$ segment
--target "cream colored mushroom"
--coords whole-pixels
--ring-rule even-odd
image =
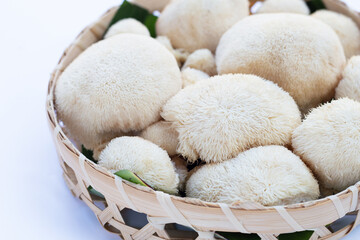
[[[98,146],[124,133],[142,130],[151,124],[159,120],[161,107],[174,95],[181,89],[182,84],[180,71],[174,58],[169,51],[154,39],[145,36],[132,34],[120,34],[101,41],[88,48],[67,67],[58,80],[55,91],[55,99],[56,109],[59,117],[64,123],[72,136],[87,148],[92,150]]]
[[[174,166],[165,150],[150,142],[139,137],[118,137],[120,138],[113,139],[100,154],[98,164],[103,167],[113,172],[121,170],[128,170],[138,175],[143,180],[153,188],[159,190],[172,194],[177,194],[179,185],[179,177],[175,170]]]
[[[191,68],[187,68],[181,71],[183,84],[183,88],[196,83],[202,80],[210,78],[210,76],[203,72],[199,70]]]
[[[360,56],[355,56],[350,59],[345,68],[343,72],[343,78],[336,89],[336,96],[335,94],[336,99],[347,97],[351,99],[356,100],[360,102]]]
[[[178,143],[178,134],[175,129],[171,126],[171,123],[163,121],[160,121],[148,127],[140,134],[141,137],[154,143],[159,146],[163,149],[166,150],[169,155],[169,156],[173,156],[177,154],[176,150]]]
[[[296,13],[300,14],[309,15],[310,11],[304,0],[266,0],[256,13]]]
[[[223,35],[216,52],[216,62],[219,74],[236,73],[254,74],[275,82],[293,97],[303,112],[305,112],[334,97],[335,89],[341,77],[341,73],[346,61],[341,43],[335,32],[328,26],[315,18],[298,14],[278,13],[280,14],[259,14],[248,17],[240,21]]]
[[[292,139],[292,145],[296,154],[298,154],[311,169],[319,181],[320,186],[324,189],[332,190],[339,192],[360,181],[360,103],[346,98],[333,101],[315,109],[310,113],[299,127],[294,132]]]
[[[130,2],[140,6],[146,9],[151,12],[158,11],[162,11],[165,7],[171,0],[130,0]]]
[[[214,55],[212,54],[210,50],[206,49],[200,49],[193,52],[193,53],[189,55],[183,67],[183,69],[187,68],[191,68],[199,70],[203,72],[204,72],[210,76],[213,76],[217,74],[215,59]]]
[[[316,12],[311,16],[329,25],[337,34],[341,42],[345,52],[346,58],[350,58],[355,55],[360,55],[360,30],[352,19],[346,16],[332,11],[324,10],[320,10]]]
[[[174,0],[169,3],[160,16],[157,22],[156,29],[158,35],[166,35],[171,41],[175,48],[182,48],[190,52],[192,52],[198,49],[205,48],[215,51],[217,45],[222,34],[234,24],[241,19],[249,15],[249,4],[248,0],[225,0],[221,1],[215,0]]]
[[[256,202],[265,206],[284,205],[314,200],[319,197],[319,185],[309,170],[299,157],[294,154],[284,147],[280,146],[266,146],[251,149],[240,154],[236,158],[220,163],[206,164],[196,169],[191,175],[186,184],[186,193],[187,197],[198,198],[204,201],[213,202],[217,202],[231,204],[235,202]]]
[[[284,91],[275,84],[253,75],[231,74],[227,75],[217,76],[199,82],[183,89],[166,103],[161,114],[166,121],[172,122],[179,135],[179,143],[177,152],[184,156],[190,163],[200,159],[207,162],[221,162],[236,156],[241,152],[252,147],[275,144],[280,145],[290,144],[292,131],[301,123],[300,112],[295,102],[288,93]]]
[[[129,18],[128,19],[124,19],[119,21],[110,27],[104,38],[108,38],[117,35],[117,34],[126,33],[140,34],[141,35],[150,36],[149,30],[141,23],[135,19]]]

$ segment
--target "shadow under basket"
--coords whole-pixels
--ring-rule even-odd
[[[83,30],[72,44],[67,48],[50,79],[46,104],[48,120],[56,147],[66,183],[74,195],[84,201],[95,214],[101,224],[105,229],[118,235],[126,240],[133,239],[224,239],[217,232],[230,232],[253,233],[257,239],[270,240],[277,240],[280,234],[304,231],[310,231],[311,239],[332,240],[342,238],[360,224],[359,201],[360,183],[336,195],[315,201],[287,206],[273,207],[265,207],[252,203],[241,204],[232,206],[224,204],[210,203],[195,199],[176,197],[128,182],[115,176],[86,158],[69,139],[57,118],[54,103],[54,88],[59,77],[67,66],[81,53],[92,44],[101,39],[117,8],[112,8],[97,21]],[[334,0],[323,0],[328,8],[350,16],[360,24],[358,13],[348,9],[345,5]],[[88,191],[90,185],[104,196],[100,197]],[[331,224],[345,217],[348,219],[345,224]],[[136,221],[132,221],[129,215],[136,215]]]

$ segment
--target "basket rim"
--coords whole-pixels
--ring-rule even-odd
[[[78,159],[84,158],[84,168],[89,172],[100,178],[110,181],[115,181],[116,177],[108,171],[85,157],[76,147],[67,136],[65,132],[62,128],[57,118],[54,99],[54,90],[56,85],[56,81],[64,70],[72,61],[69,57],[69,53],[76,51],[80,53],[88,47],[80,41],[84,34],[90,32],[98,41],[101,37],[101,32],[106,26],[101,21],[115,13],[118,7],[113,7],[105,13],[105,15],[99,20],[85,28],[77,37],[75,41],[66,49],[51,76],[48,87],[46,106],[47,116],[51,132],[53,133],[55,143],[60,156],[69,164],[76,164],[66,158]],[[299,211],[309,210],[316,212],[316,209],[320,209],[325,206],[329,206],[334,204],[330,197],[307,202],[294,204],[283,206],[290,214],[294,214]],[[182,207],[204,207],[208,209],[221,209],[219,203],[207,202],[197,199],[186,197],[181,197],[165,194],[169,196],[171,200],[181,204]],[[247,212],[258,212],[263,213],[276,211],[276,206],[262,206],[256,203],[243,203],[239,204],[227,205],[234,210],[241,210],[242,213]],[[333,196],[337,198],[346,205],[350,204],[353,197],[353,192],[349,189],[355,187],[360,193],[360,181],[356,184]],[[157,191],[124,180],[123,182],[126,188],[139,193],[155,195]],[[330,219],[324,225],[334,221],[340,218],[338,215],[338,218]],[[100,181],[95,180],[94,177],[89,181],[96,182],[99,186]],[[86,179],[89,177],[79,173]],[[101,192],[101,188],[96,190]],[[360,209],[358,205],[356,209]]]

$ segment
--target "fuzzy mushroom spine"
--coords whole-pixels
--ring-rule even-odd
[[[127,18],[119,21],[110,27],[104,38],[108,38],[114,36],[118,34],[126,33],[130,33],[148,36],[150,37],[150,33],[146,26],[141,23],[135,19],[131,18]]]
[[[142,35],[128,34],[123,33],[98,42],[89,47],[81,54],[67,67],[58,80],[55,91],[55,102],[57,113],[74,139],[81,143],[88,149],[92,150],[96,147],[128,132],[142,130],[153,123],[160,120],[161,107],[174,95],[181,89],[182,84],[180,70],[173,55],[163,46],[154,39]]]
[[[337,99],[346,97],[360,102],[360,56],[353,56],[348,62],[343,72],[343,78],[340,82],[336,90],[335,98]]]
[[[190,163],[195,161],[199,158],[206,162],[220,162],[235,157],[241,152],[250,148],[263,145],[286,145],[290,143],[292,131],[301,123],[300,112],[295,102],[288,93],[284,91],[275,84],[254,75],[234,74],[216,76],[199,82],[183,89],[166,103],[161,114],[166,121],[172,122],[179,135],[179,143],[177,152],[184,156]]]
[[[100,154],[98,164],[110,171],[115,172],[121,170],[128,170],[138,175],[143,180],[153,188],[159,190],[172,194],[178,194],[179,182],[179,177],[175,170],[174,166],[166,151],[151,142],[139,137],[120,137],[112,140]]]
[[[360,55],[360,30],[354,21],[350,18],[342,14],[327,10],[320,10],[310,15],[313,17],[323,22],[331,27],[337,34],[341,42],[345,52],[346,58],[350,58],[355,55]]]
[[[155,123],[143,130],[139,137],[141,137],[154,143],[159,146],[163,149],[166,150],[169,155],[169,156],[173,156],[177,154],[176,149],[177,149],[178,141],[178,134],[174,128],[173,128],[171,123],[163,121],[158,121],[160,122]]]
[[[234,24],[241,19],[249,15],[249,0],[225,0],[221,1],[215,0],[174,0],[169,3],[160,16],[157,22],[156,29],[158,35],[167,35],[175,48],[182,48],[190,52],[204,48],[209,49],[214,52],[222,34]]]
[[[216,52],[216,63],[219,74],[234,73],[255,74],[276,83],[291,95],[304,113],[323,102],[330,100],[334,97],[335,89],[341,77],[341,73],[346,62],[344,52],[338,36],[329,26],[314,18],[298,14],[279,13],[277,14],[258,14],[250,16],[238,22],[222,36]]]
[[[319,197],[319,186],[312,174],[300,158],[284,147],[280,146],[264,146],[251,149],[240,154],[235,158],[220,163],[206,164],[194,170],[187,182],[186,189],[187,197],[198,198],[204,201],[225,203],[230,204],[237,202],[243,203],[248,202],[256,202],[265,206],[284,205],[314,200]]]
[[[301,157],[314,173],[317,178],[322,189],[332,190],[335,192],[339,192],[360,181],[360,103],[346,98],[333,101],[315,109],[313,109],[303,122],[294,132],[292,138],[292,145],[295,153]]]
[[[308,15],[310,14],[310,10],[306,4],[304,0],[266,0],[258,10],[256,13],[295,13],[299,14]]]

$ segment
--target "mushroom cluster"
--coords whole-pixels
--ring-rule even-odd
[[[154,29],[133,18],[122,19],[110,26],[103,39],[89,47],[68,66],[58,79],[55,91],[55,105],[58,116],[72,139],[79,145],[93,151],[93,160],[112,173],[122,170],[129,170],[150,187],[171,194],[200,199],[204,201],[226,203],[256,202],[265,206],[283,205],[309,201],[342,191],[360,180],[360,55],[360,30],[353,20],[341,14],[326,10],[311,13],[304,0],[266,0],[254,14],[250,14],[248,0],[155,0],[151,1],[133,0],[133,2],[159,15]]]

